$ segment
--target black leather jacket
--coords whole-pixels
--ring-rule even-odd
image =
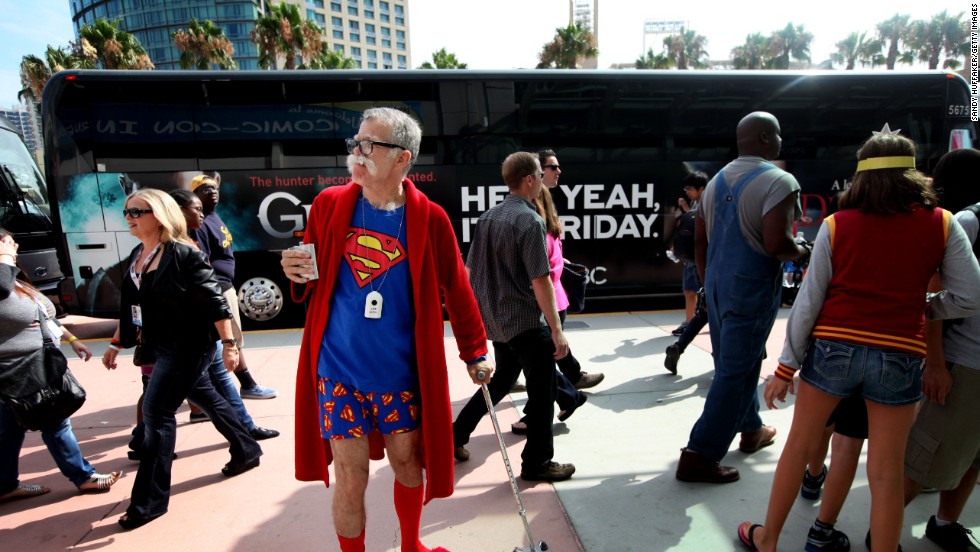
[[[134,249],[124,270],[120,310],[120,341],[123,347],[136,346],[136,328],[132,320],[131,307],[136,304],[141,306],[143,325],[142,335],[145,346],[160,347],[183,354],[193,355],[202,354],[213,346],[218,337],[214,323],[219,320],[231,318],[232,314],[206,257],[194,247],[178,242],[164,244],[158,268],[144,276],[141,287],[137,289],[129,274],[129,268],[136,257],[140,247]]]

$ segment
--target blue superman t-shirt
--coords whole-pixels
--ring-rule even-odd
[[[398,392],[418,388],[414,333],[414,314],[406,235],[405,206],[390,211],[375,208],[361,196],[355,207],[347,233],[341,266],[330,301],[330,313],[318,358],[318,374],[365,392]],[[379,292],[383,299],[381,316],[377,319],[365,318],[365,307],[368,296],[373,290]]]

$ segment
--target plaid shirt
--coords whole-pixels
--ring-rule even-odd
[[[530,202],[516,194],[509,194],[502,202],[485,212],[478,220],[467,260],[467,266],[470,270],[470,281],[476,296],[489,340],[506,343],[519,334],[546,325],[530,281],[550,274],[545,233],[545,224]]]

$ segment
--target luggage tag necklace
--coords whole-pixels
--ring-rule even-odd
[[[383,274],[378,290],[373,289],[373,279],[369,284],[371,290],[366,297],[364,314],[365,318],[372,319],[380,319],[382,315],[383,301],[383,297],[380,292],[386,280],[389,271],[391,267],[391,259],[389,256],[388,261],[388,265]],[[362,237],[367,235],[366,225],[365,208],[366,198],[362,197]],[[400,220],[398,230],[395,236],[396,240],[400,239],[400,234],[405,218],[405,212],[408,207],[403,205],[403,209],[402,216]]]

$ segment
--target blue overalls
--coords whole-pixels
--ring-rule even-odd
[[[720,461],[726,454],[737,432],[758,430],[762,426],[757,391],[762,361],[765,356],[765,346],[780,305],[780,263],[774,258],[760,254],[751,247],[741,232],[738,205],[741,192],[757,175],[776,167],[765,162],[758,168],[744,175],[730,188],[725,180],[723,171],[718,173],[715,189],[713,223],[708,246],[705,288],[715,372],[702,414],[692,429],[687,448],[713,461]]]

